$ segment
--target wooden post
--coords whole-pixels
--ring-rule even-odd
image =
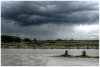
[[[86,56],[86,51],[82,51],[82,56]]]
[[[65,54],[67,57],[68,53],[68,50],[65,50]]]
[[[34,44],[34,49],[36,49],[36,46]]]
[[[54,49],[52,47],[52,45],[50,49]]]

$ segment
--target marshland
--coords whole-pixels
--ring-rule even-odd
[[[72,40],[74,39],[68,40],[64,40],[60,39],[54,40],[40,40],[34,39],[32,40],[28,38],[21,39],[21,38],[15,36],[11,36],[3,35],[1,37],[2,40],[1,45],[2,43],[1,48],[5,48],[16,49],[14,48],[21,49],[98,49],[99,47],[99,40]]]

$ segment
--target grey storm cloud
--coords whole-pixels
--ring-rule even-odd
[[[3,35],[7,35],[23,37],[27,37],[32,39],[35,38],[40,40],[51,39],[80,39],[96,39],[100,38],[98,37],[99,31],[98,33],[99,25],[98,27],[99,21],[99,2],[97,1],[2,1],[1,4],[1,34]]]
[[[98,2],[94,2],[82,1],[84,2],[76,1],[60,1],[62,2],[58,1],[37,1],[39,2],[33,1],[22,1],[18,2],[16,1],[7,1],[9,2],[3,1],[1,4],[1,14],[2,20],[8,20],[8,22],[13,22],[15,24],[19,24],[17,25],[23,26],[38,25],[51,23],[54,24],[65,24],[63,23],[68,24],[88,24],[95,23],[99,21],[98,18],[99,20],[99,11],[98,11],[99,9]]]

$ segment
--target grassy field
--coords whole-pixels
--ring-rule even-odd
[[[40,40],[36,41],[31,41],[27,42],[23,41],[19,42],[1,42],[1,48],[20,48],[18,49],[23,48],[36,49],[98,49],[99,47],[99,40]]]

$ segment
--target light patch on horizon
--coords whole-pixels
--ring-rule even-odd
[[[95,30],[99,31],[99,25],[77,25],[79,26],[75,26],[74,28],[76,31],[85,32],[94,32]]]
[[[99,25],[78,25],[73,28],[76,33],[78,33],[78,35],[83,35],[81,36],[85,35],[86,36],[91,39],[99,39]],[[90,37],[88,37],[88,36],[89,36]]]

